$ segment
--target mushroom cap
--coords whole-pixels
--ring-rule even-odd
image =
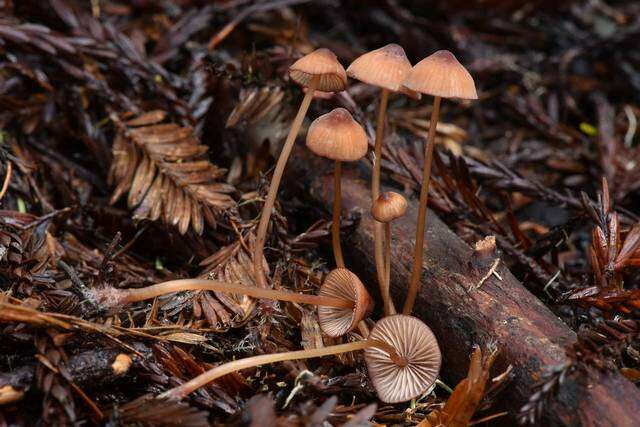
[[[453,54],[446,50],[440,50],[427,57],[415,65],[408,75],[403,84],[408,89],[425,94],[435,96],[446,98],[477,99],[478,97],[473,79],[467,70],[461,65]]]
[[[372,217],[378,221],[384,223],[390,222],[404,215],[407,208],[407,201],[403,196],[395,192],[390,191],[380,194],[379,196],[373,203],[371,210]]]
[[[383,341],[394,347],[398,355],[406,359],[407,365],[402,367],[393,362],[387,353],[379,348],[371,347],[364,350],[367,367],[369,374],[380,400],[387,403],[396,403],[410,400],[420,395],[430,388],[436,380],[441,366],[441,353],[436,339],[429,327],[420,320],[414,317],[405,315],[393,315],[385,317],[378,321],[372,329],[368,338]]]
[[[316,155],[339,161],[357,161],[366,155],[368,147],[368,141],[366,133],[360,124],[354,120],[350,113],[345,108],[336,108],[330,112],[319,117],[312,122],[307,133],[306,142],[307,147]]]
[[[308,87],[313,77],[320,75],[320,80],[317,89],[326,92],[339,92],[346,89],[347,81],[346,72],[334,53],[324,47],[316,50],[297,60],[289,69],[289,75],[294,81],[304,87]]]
[[[349,300],[354,302],[354,308],[340,308],[321,306],[318,307],[318,315],[320,327],[325,334],[332,337],[339,337],[354,329],[360,321],[366,317],[372,309],[373,301],[370,296],[365,287],[356,275],[347,269],[343,268],[338,268],[331,271],[327,276],[318,293],[322,296],[334,297]]]
[[[396,44],[389,44],[381,48],[369,52],[362,55],[353,61],[347,69],[347,75],[362,82],[395,92],[399,91],[403,92],[402,84],[411,70],[411,64],[407,58],[404,49],[400,46]]]

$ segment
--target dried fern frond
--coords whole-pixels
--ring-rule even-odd
[[[258,281],[255,280],[253,268],[252,247],[255,242],[255,235],[249,233],[243,240],[239,240],[221,249],[200,264],[206,268],[199,277],[231,283],[243,283],[249,286],[258,286]],[[218,292],[198,291],[194,300],[194,314],[196,318],[205,318],[212,327],[237,327],[242,325],[255,315],[257,300],[245,295]],[[269,270],[263,257],[264,268]]]
[[[280,87],[273,87],[265,86],[261,88],[254,87],[241,90],[238,102],[229,116],[226,123],[226,127],[233,128],[239,123],[244,121],[250,124],[254,124],[259,122],[268,116],[274,120],[282,115],[282,107],[281,103],[284,97],[284,93]]]
[[[125,122],[113,113],[111,117],[117,128],[117,133],[113,145],[114,160],[111,167],[109,183],[116,186],[111,198],[110,204],[115,203],[128,191],[127,205],[131,208],[135,208],[134,218],[139,219],[162,220],[165,224],[177,227],[181,234],[186,233],[190,226],[200,235],[203,231],[205,222],[212,227],[216,227],[216,217],[221,211],[235,206],[235,202],[229,194],[234,191],[234,187],[218,180],[227,172],[201,157],[209,149],[200,143],[190,127],[184,127],[171,123],[163,123],[167,113],[160,111],[152,111]]]

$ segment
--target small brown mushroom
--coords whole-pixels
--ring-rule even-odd
[[[385,265],[384,270],[385,274],[383,292],[384,290],[383,300],[388,301],[391,306],[394,306],[389,293],[390,285],[390,270],[391,248],[391,222],[398,218],[402,217],[405,213],[407,208],[407,201],[403,196],[395,192],[390,191],[381,194],[374,202],[371,209],[371,213],[375,220],[384,224],[384,239],[385,244],[383,257]]]
[[[303,294],[278,290],[244,286],[239,284],[202,279],[184,279],[169,281],[142,288],[128,289],[105,288],[94,291],[95,299],[105,306],[113,307],[157,297],[166,294],[190,290],[205,290],[244,295],[259,298],[308,304],[317,306],[319,323],[321,328],[326,335],[333,337],[339,337],[354,329],[371,311],[373,307],[373,301],[365,287],[355,274],[344,268],[338,268],[329,273],[320,288],[319,295]]]
[[[384,318],[378,322],[367,339],[343,344],[314,349],[261,355],[240,359],[217,366],[176,387],[161,394],[157,398],[179,400],[203,386],[223,376],[240,370],[282,361],[314,358],[360,350],[365,350],[365,358],[371,379],[381,400],[388,403],[394,403],[409,400],[427,391],[434,383],[439,371],[441,360],[440,352],[435,338],[428,327],[417,318],[403,315],[395,315]]]
[[[423,247],[431,168],[437,123],[439,118],[441,98],[478,99],[473,79],[466,69],[460,64],[452,53],[443,49],[424,59],[414,66],[403,84],[408,89],[425,94],[434,96],[434,100],[425,152],[421,192],[420,196],[413,264],[407,296],[403,309],[403,314],[411,314],[419,287],[419,281],[422,269]]]
[[[285,167],[294,145],[295,140],[316,90],[327,92],[338,92],[344,90],[347,82],[345,70],[332,52],[327,49],[318,49],[295,62],[289,69],[290,77],[296,82],[307,89],[306,93],[286,139],[274,170],[272,179],[262,212],[257,232],[256,242],[253,257],[254,269],[256,280],[261,287],[267,287],[262,263],[265,241],[270,218]]]
[[[333,218],[332,227],[332,243],[337,267],[345,267],[340,242],[341,185],[341,161],[356,161],[365,156],[368,148],[367,136],[361,125],[355,121],[349,112],[343,108],[336,108],[330,112],[317,118],[312,123],[308,131],[306,141],[307,147],[315,154],[335,161]]]
[[[369,335],[369,339],[388,343],[394,348],[402,363],[392,359],[386,351],[373,347],[365,349],[365,359],[369,375],[381,401],[388,403],[396,403],[406,401],[419,396],[430,388],[436,381],[441,365],[441,354],[436,338],[428,326],[415,317],[404,315],[392,315],[384,318],[377,322]]]
[[[232,283],[203,279],[177,279],[142,288],[119,289],[110,287],[94,290],[94,295],[97,301],[109,307],[115,307],[126,304],[145,300],[172,293],[193,290],[205,290],[245,295],[256,298],[284,301],[331,307],[345,310],[354,311],[357,301],[350,298],[335,297],[328,295],[311,295],[272,289],[268,289]]]
[[[337,268],[330,272],[321,286],[319,296],[338,298],[355,302],[353,308],[342,308],[326,306],[318,306],[318,316],[320,327],[325,334],[332,337],[339,337],[354,329],[358,324],[362,320],[370,313],[373,307],[373,301],[370,296],[365,287],[356,275],[347,269],[341,268]]]
[[[406,88],[402,84],[411,70],[411,65],[402,47],[396,44],[389,44],[383,47],[364,54],[351,63],[347,70],[348,76],[374,86],[380,87],[381,91],[376,130],[372,178],[372,200],[376,200],[379,195],[381,167],[382,145],[384,134],[384,126],[389,92],[400,92],[412,97],[420,97],[419,93]],[[374,228],[375,259],[380,291],[383,296],[385,314],[395,314],[395,308],[389,299],[384,299],[388,292],[383,289],[385,277],[383,255],[382,228],[381,224],[375,223]]]
[[[324,92],[339,92],[346,89],[347,81],[346,73],[344,68],[338,61],[334,53],[328,49],[324,48],[320,48],[301,58],[294,63],[289,69],[289,74],[292,80],[304,87],[311,88],[314,78],[319,78],[318,82],[314,89]]]

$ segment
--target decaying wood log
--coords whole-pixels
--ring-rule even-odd
[[[443,355],[443,377],[453,385],[467,373],[471,349],[474,344],[486,345],[493,341],[501,352],[494,367],[496,374],[513,365],[514,379],[502,393],[498,405],[510,411],[510,418],[505,425],[515,425],[515,414],[532,393],[532,386],[538,382],[545,367],[563,365],[569,361],[564,349],[576,340],[576,335],[513,276],[502,262],[495,268],[501,280],[494,275],[487,276],[498,255],[487,256],[473,250],[449,229],[431,210],[428,219],[422,286],[413,313],[429,325],[439,340]],[[640,426],[640,391],[620,374],[593,372],[589,375],[576,375],[568,378],[548,407],[543,425],[556,426]],[[350,211],[362,212],[361,221],[351,235],[342,239],[348,267],[354,270],[375,294],[377,287],[374,258],[373,221],[368,212],[371,204],[369,183],[353,173],[347,173],[342,182],[343,216]],[[412,264],[417,202],[412,200],[406,215],[392,224],[391,292],[397,307],[402,307]],[[296,183],[302,188],[300,196],[325,209],[330,210],[333,195],[331,174],[324,174],[322,164],[303,153],[297,153],[287,182],[290,187]]]
[[[137,364],[141,362],[137,357],[114,349],[103,348],[87,351],[70,357],[66,367],[72,380],[81,387],[89,387],[106,386],[125,379],[126,377],[131,376],[132,364]],[[36,364],[18,367],[9,372],[0,372],[0,405],[14,403],[22,399],[32,386],[34,380]],[[141,344],[137,343],[136,348],[144,354],[150,354],[150,350]]]

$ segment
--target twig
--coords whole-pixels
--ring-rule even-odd
[[[11,161],[7,161],[7,170],[3,184],[1,189],[0,190],[0,200],[3,198],[9,186],[10,181],[12,176],[12,171],[13,169]]]
[[[492,264],[492,265],[488,271],[473,288],[475,290],[479,289],[484,283],[491,275],[496,274],[497,278],[502,281],[501,276],[497,275],[496,270],[499,264],[500,260],[500,258],[496,258]]]

